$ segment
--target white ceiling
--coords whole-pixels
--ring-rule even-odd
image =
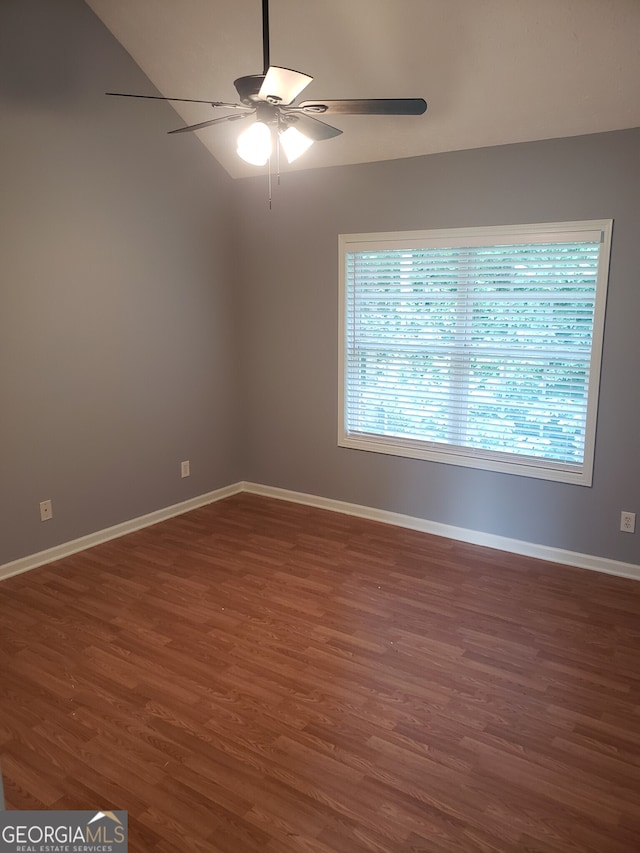
[[[271,64],[300,70],[315,77],[301,98],[425,97],[430,107],[421,117],[377,117],[331,116],[329,122],[345,131],[340,137],[315,144],[292,169],[366,162],[640,126],[640,0],[270,0]],[[163,95],[237,101],[234,78],[262,72],[261,0],[85,0]],[[260,171],[237,158],[234,144],[242,124],[229,123],[197,132],[203,143],[234,178]],[[188,125],[222,114],[205,105],[174,104]],[[123,119],[130,109],[153,110],[153,101],[122,101]],[[176,135],[176,146],[186,137]]]

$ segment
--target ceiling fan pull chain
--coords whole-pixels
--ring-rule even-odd
[[[276,132],[276,157],[277,179],[277,185],[280,186],[280,164],[281,148],[280,139],[281,121],[279,116],[278,120]]]

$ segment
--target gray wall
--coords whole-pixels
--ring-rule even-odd
[[[194,136],[167,137],[166,130],[182,123],[170,107],[160,102],[136,102],[103,97],[106,90],[152,92],[149,81],[81,0],[1,0],[0,17],[0,564],[223,486],[238,479],[237,398],[233,293],[228,254],[231,181]],[[54,519],[40,523],[38,502],[53,499]],[[184,458],[191,461],[192,477],[181,480],[179,464]]]
[[[269,214],[264,179],[247,179],[236,184],[236,215],[247,251],[241,254],[244,420],[248,430],[244,459],[245,479],[377,507],[434,521],[639,564],[640,536],[618,532],[621,509],[640,512],[640,403],[637,384],[640,367],[640,284],[638,258],[640,227],[640,131],[631,131],[451,153],[384,163],[285,174]],[[587,488],[337,447],[337,234],[342,233],[587,219],[615,219],[593,488]]]
[[[637,377],[640,366],[640,284],[638,273],[640,131],[631,131],[462,152],[377,164],[284,174],[269,212],[265,177],[232,182],[193,136],[165,136],[180,121],[168,105],[104,98],[104,90],[151,91],[149,82],[81,0],[1,0],[0,13],[0,564],[243,479],[378,507],[440,522],[640,564],[640,536],[618,533],[619,510],[640,511],[640,406]],[[588,488],[337,448],[337,235],[341,233],[612,217],[615,221],[594,483]],[[54,520],[41,524],[37,504],[48,497],[54,501]],[[181,481],[178,462],[191,460],[193,476]]]

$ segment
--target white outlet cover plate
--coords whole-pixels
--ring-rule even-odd
[[[634,533],[635,531],[636,518],[636,514],[632,512],[622,511],[621,514],[620,530],[623,532]]]

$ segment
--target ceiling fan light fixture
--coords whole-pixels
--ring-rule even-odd
[[[272,140],[270,128],[263,122],[256,121],[238,137],[237,144],[237,153],[244,160],[252,165],[261,166],[265,165],[269,159],[272,151]]]
[[[297,159],[306,151],[310,148],[314,141],[296,128],[292,126],[280,133],[279,138],[281,144],[288,162],[291,163]]]
[[[231,103],[217,100],[167,97],[163,95],[151,95],[107,92],[108,95],[189,103],[207,104],[214,108],[223,108],[231,113],[168,131],[173,134],[197,131],[218,124],[254,117],[253,123],[237,139],[237,155],[251,165],[264,166],[269,162],[269,185],[271,189],[271,154],[275,145],[279,156],[280,144],[289,164],[298,159],[313,143],[328,140],[342,134],[342,130],[318,119],[316,115],[395,116],[421,115],[428,109],[424,98],[405,98],[322,100],[310,100],[296,103],[297,96],[314,80],[311,76],[295,70],[270,64],[269,25],[269,0],[262,0],[263,73],[238,77],[234,82],[241,103]],[[278,179],[281,161],[278,156]]]

